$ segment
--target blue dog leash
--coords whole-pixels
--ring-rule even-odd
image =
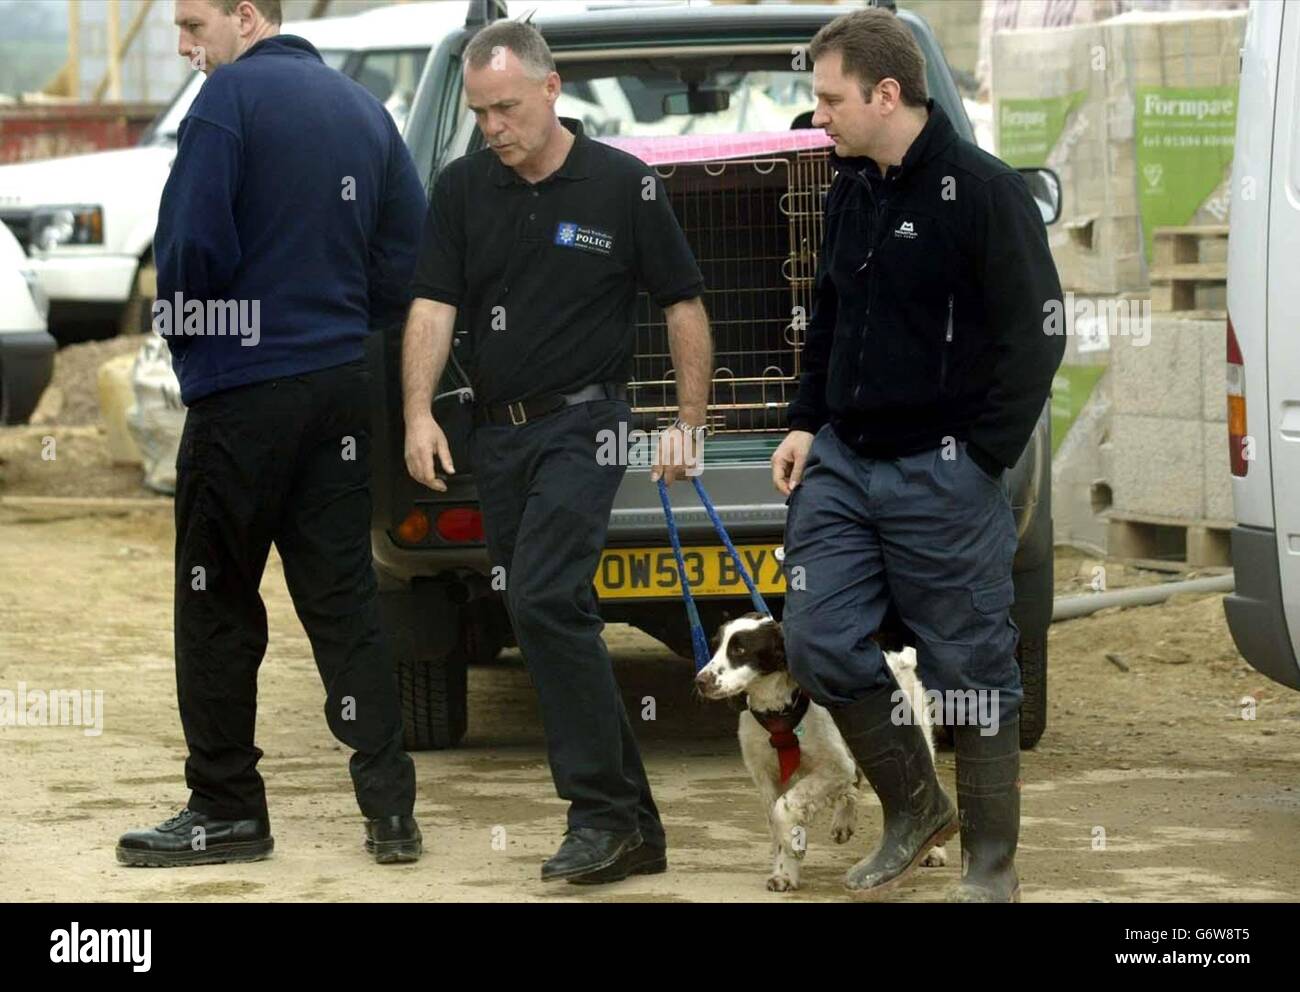
[[[710,654],[707,640],[692,593],[689,579],[686,571],[679,533],[665,481],[661,478],[658,482],[659,493],[664,512],[676,562],[692,636],[692,640],[697,672],[708,664]],[[698,476],[691,480],[716,532],[734,561],[740,575],[748,588],[756,611],[768,616],[772,615],[738,553]]]

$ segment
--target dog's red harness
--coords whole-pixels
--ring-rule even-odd
[[[769,735],[769,742],[777,751],[780,770],[780,782],[783,786],[799,767],[801,754],[797,730],[809,707],[809,698],[797,689],[794,698],[789,706],[779,711],[758,711],[750,708],[749,712]]]

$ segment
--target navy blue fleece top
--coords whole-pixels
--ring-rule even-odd
[[[309,41],[282,34],[259,42],[234,62],[214,70],[179,127],[178,152],[162,196],[154,246],[158,285],[152,324],[168,339],[184,402],[188,405],[211,393],[273,378],[323,369],[361,358],[367,332],[403,319],[427,203],[410,155],[385,107],[359,84],[325,65]]]

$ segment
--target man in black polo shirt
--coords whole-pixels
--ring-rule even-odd
[[[464,52],[466,98],[489,147],[449,164],[435,183],[404,341],[403,368],[407,468],[416,480],[443,492],[434,459],[448,475],[455,471],[445,436],[431,414],[431,399],[449,353],[457,313],[464,310],[477,415],[471,453],[491,560],[506,569],[506,599],[516,636],[537,688],[557,793],[571,803],[564,843],[542,869],[542,879],[592,883],[666,870],[664,833],[605,646],[592,582],[604,542],[610,509],[626,467],[597,462],[598,434],[629,419],[626,391],[633,353],[635,298],[640,284],[664,310],[678,385],[679,416],[653,474],[673,481],[685,475],[684,458],[704,421],[711,364],[711,340],[700,296],[704,282],[661,183],[640,160],[583,136],[580,123],[554,114],[562,83],[544,39],[531,25],[502,21],[481,31]]]

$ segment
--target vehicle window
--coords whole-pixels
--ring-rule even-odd
[[[566,62],[558,67],[565,86],[555,109],[566,117],[577,117],[588,134],[598,137],[645,137],[668,134],[740,134],[752,131],[785,131],[803,114],[803,127],[815,106],[812,70],[791,70],[788,54],[777,56],[738,56],[722,68],[708,68],[682,58],[672,65],[631,60],[620,65],[620,74],[609,75],[610,61],[584,65]],[[684,110],[691,89],[727,91],[729,104],[726,110],[666,114],[663,100],[669,95]],[[946,104],[945,95],[954,93],[948,67],[942,59],[926,59],[926,82],[931,94]],[[950,113],[965,113],[959,106],[946,108]]]
[[[170,104],[154,121],[141,137],[139,145],[146,146],[164,144],[175,142],[179,125],[191,106],[205,78],[202,73],[195,71],[180,88]]]
[[[320,50],[319,53],[326,65],[337,70],[341,69],[350,52],[344,49],[337,50]]]
[[[673,58],[582,61],[560,54],[558,68],[564,85],[556,111],[583,122],[585,133],[597,137],[743,133],[809,127],[814,104],[811,69],[792,70],[789,51],[796,41],[772,40],[772,53],[741,53],[722,61],[713,53],[705,61],[691,57],[687,49]],[[478,129],[462,127],[467,113],[458,87],[450,95],[446,89],[453,77],[441,82],[428,78],[420,91],[421,108],[403,134],[427,184],[432,166],[483,147]],[[926,55],[927,86],[931,95],[947,112],[960,136],[973,140],[973,132],[946,62],[921,24],[907,21]],[[710,103],[707,90],[724,90],[728,98],[725,110]],[[697,93],[694,112],[680,112],[690,108],[689,93],[693,85]],[[455,133],[456,140],[448,146],[447,139]]]
[[[798,121],[805,128],[815,106],[811,71],[789,69],[789,55],[737,57],[725,68],[705,68],[682,59],[674,64],[630,62],[619,65],[618,75],[609,75],[609,63],[563,63],[558,67],[564,83],[556,111],[583,121],[585,131],[594,136],[636,136],[743,133],[788,130]],[[949,107],[945,95],[955,93],[945,63],[927,60],[927,87],[951,115],[965,113],[961,106]],[[725,90],[728,106],[723,110],[706,109],[709,90]],[[707,96],[694,112],[686,112],[692,89]]]
[[[428,52],[428,48],[367,52],[349,68],[349,73],[387,107],[400,129],[405,122]]]
[[[653,69],[632,74],[565,81],[556,109],[561,115],[582,119],[586,132],[594,136],[634,136],[735,133],[788,130],[797,116],[813,108],[812,81],[809,72],[756,70],[713,72],[687,86],[675,70]],[[697,112],[665,112],[665,97],[679,102],[684,111],[690,89],[726,91],[726,110]]]

